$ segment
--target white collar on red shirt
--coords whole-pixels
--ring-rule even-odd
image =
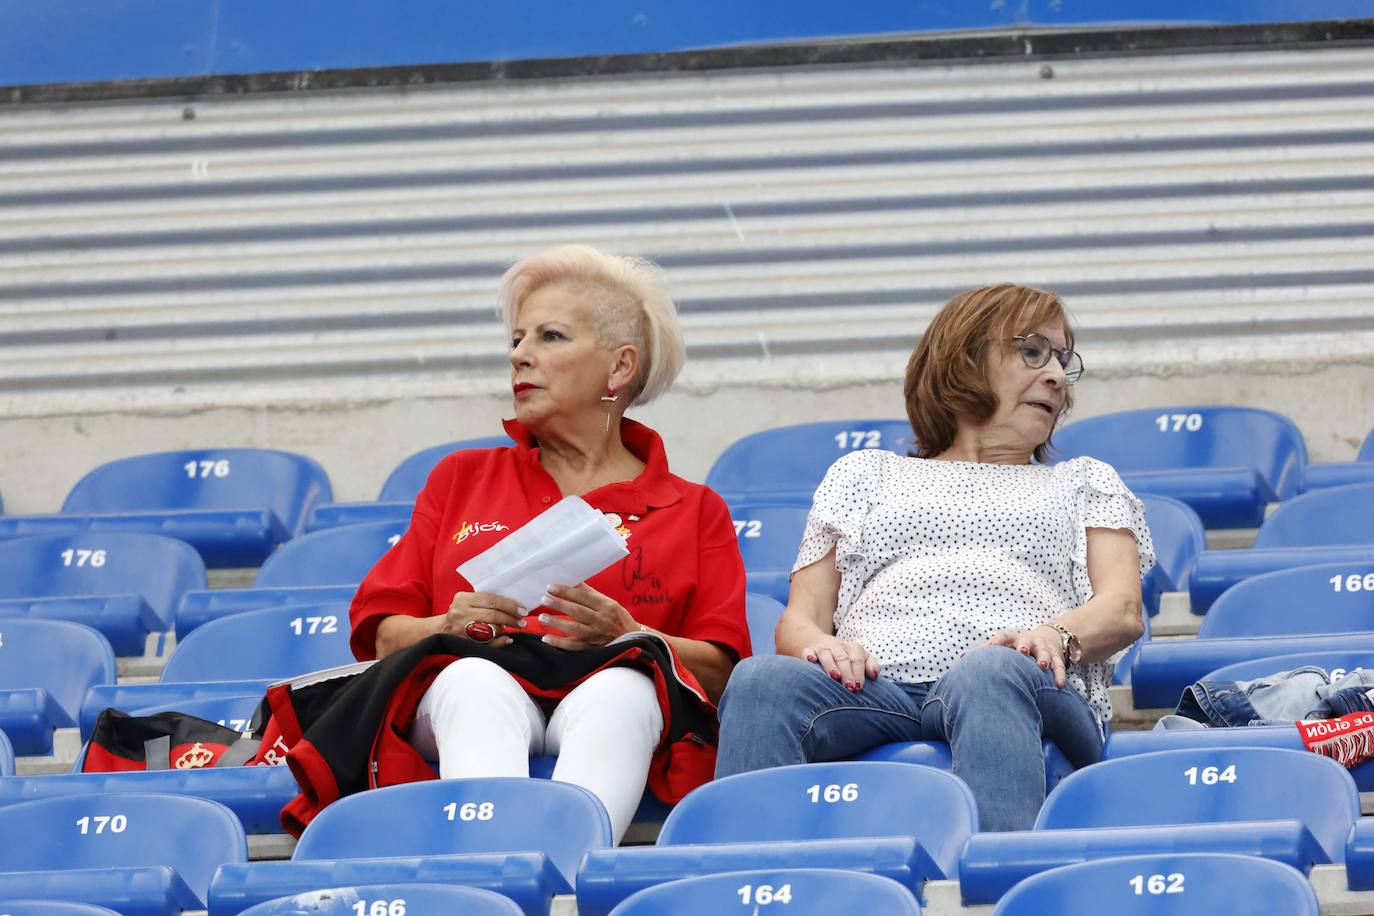
[[[662,508],[678,501],[683,497],[675,476],[670,473],[661,437],[653,429],[625,417],[621,422],[621,436],[623,444],[634,456],[645,462],[645,469],[633,480],[605,485],[586,495],[595,499],[596,506],[604,511],[628,513],[641,513],[650,508]],[[527,453],[537,462],[537,442],[528,430],[515,419],[503,420],[504,430],[515,443],[516,451]]]

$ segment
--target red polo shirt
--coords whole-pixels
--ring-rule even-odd
[[[618,515],[629,555],[587,581],[590,586],[621,603],[637,621],[663,633],[719,644],[741,659],[751,653],[745,614],[745,574],[729,509],[715,491],[670,474],[661,438],[647,427],[630,420],[622,420],[622,442],[646,467],[636,479],[607,485],[582,495],[593,508]],[[384,617],[401,613],[421,617],[445,615],[455,594],[473,588],[455,569],[564,497],[557,484],[539,462],[539,451],[525,427],[512,420],[503,424],[515,447],[461,451],[448,455],[435,467],[417,500],[408,531],[376,564],[359,587],[351,605],[351,647],[358,660],[375,658],[376,629]],[[525,633],[548,633],[532,612]]]

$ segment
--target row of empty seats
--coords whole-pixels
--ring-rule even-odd
[[[166,534],[192,543],[212,568],[259,565],[278,545],[308,530],[366,521],[403,521],[431,469],[442,456],[459,448],[500,446],[510,442],[504,435],[434,446],[405,459],[386,481],[375,503],[333,504],[331,482],[322,467],[310,458],[278,450],[236,449],[167,452],[120,459],[93,469],[72,488],[57,515],[0,515],[0,538],[39,534],[67,534],[115,530]],[[1374,430],[1353,462],[1309,466],[1302,436],[1290,419],[1269,411],[1235,407],[1150,408],[1105,415],[1070,424],[1056,435],[1056,461],[1089,454],[1112,463],[1136,491],[1178,498],[1195,509],[1207,527],[1254,527],[1264,519],[1265,506],[1307,490],[1374,480]],[[706,482],[730,501],[807,501],[828,465],[845,452],[870,447],[907,453],[913,445],[909,426],[902,419],[805,424],[751,434],[728,448],[713,465]]]
[[[175,629],[181,637],[206,620],[239,610],[281,604],[342,600],[378,558],[404,534],[406,517],[316,531],[281,546],[261,565],[251,590],[205,590],[205,568],[198,555],[179,541],[154,535],[98,531],[0,540],[0,617],[25,616],[64,619],[93,625],[109,638],[120,656],[142,654],[148,634]],[[1244,579],[1278,570],[1338,561],[1355,564],[1374,562],[1374,483],[1349,485],[1302,495],[1284,504],[1260,526],[1252,550],[1208,551],[1200,519],[1182,501],[1147,493],[1143,494],[1160,561],[1144,584],[1147,610],[1156,612],[1162,593],[1187,590],[1194,614],[1204,613],[1222,592]],[[789,504],[783,498],[736,501],[732,510],[752,590],[785,601],[789,571],[805,521],[810,493]]]
[[[608,817],[596,798],[578,786],[535,779],[444,780],[387,787],[340,799],[307,826],[289,861],[248,861],[243,827],[226,806],[201,798],[137,791],[0,801],[0,835],[30,838],[0,850],[0,899],[44,896],[109,907],[123,914],[204,907],[212,914],[236,914],[281,898],[361,885],[457,884],[500,893],[526,913],[547,913],[556,895],[575,894],[580,916],[615,912],[635,895],[670,881],[709,875],[821,867],[861,872],[894,881],[920,905],[931,881],[956,881],[964,905],[1015,904],[1036,876],[1079,863],[1135,857],[1222,855],[1279,862],[1301,878],[1318,866],[1344,866],[1350,891],[1374,888],[1374,832],[1361,820],[1358,793],[1345,768],[1320,755],[1280,749],[1231,747],[1146,753],[1105,760],[1065,778],[1050,794],[1033,830],[998,834],[979,833],[976,805],[961,779],[920,764],[845,762],[786,767],[718,780],[696,789],[672,810],[653,846],[613,848]],[[1164,894],[1155,875],[1167,882],[1182,868],[1142,867],[1131,873],[1099,867],[1125,878],[1110,899]],[[1289,872],[1227,860],[1234,869],[1252,869],[1257,881]],[[786,881],[743,882],[774,897]],[[1302,886],[1288,877],[1276,879],[1287,895]],[[790,891],[797,903],[808,901],[800,881]]]

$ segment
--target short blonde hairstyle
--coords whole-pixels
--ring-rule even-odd
[[[988,356],[993,346],[1010,350],[1013,337],[1055,320],[1062,321],[1069,349],[1076,344],[1068,313],[1057,293],[1006,283],[969,290],[954,297],[943,306],[926,329],[909,360],[904,386],[907,411],[917,442],[917,457],[933,458],[951,447],[960,421],[981,423],[993,416],[999,401],[987,379]],[[1045,462],[1053,445],[1050,437],[1033,450],[1036,461]],[[1072,405],[1072,388],[1066,388],[1062,416]]]
[[[598,342],[609,351],[626,344],[636,347],[639,365],[629,390],[629,404],[646,404],[661,395],[673,384],[685,360],[685,346],[676,307],[668,294],[662,271],[649,261],[638,258],[607,255],[588,245],[563,245],[520,260],[506,271],[499,286],[497,310],[508,332],[512,330],[521,303],[538,289],[551,284],[565,285],[588,298],[594,307],[593,320]]]

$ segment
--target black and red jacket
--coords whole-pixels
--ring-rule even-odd
[[[715,708],[691,672],[680,663],[663,638],[649,633],[635,633],[602,647],[570,652],[544,644],[536,635],[514,634],[510,645],[500,649],[448,634],[437,634],[381,660],[312,675],[270,688],[264,701],[270,712],[254,764],[274,764],[286,760],[302,790],[283,810],[280,818],[286,831],[297,837],[321,809],[338,798],[371,788],[437,778],[434,769],[404,737],[412,727],[417,705],[441,669],[458,658],[480,657],[502,666],[546,710],[594,673],[612,666],[630,666],[653,678],[665,725],[649,770],[648,786],[657,797],[671,804],[713,776],[718,728]]]

